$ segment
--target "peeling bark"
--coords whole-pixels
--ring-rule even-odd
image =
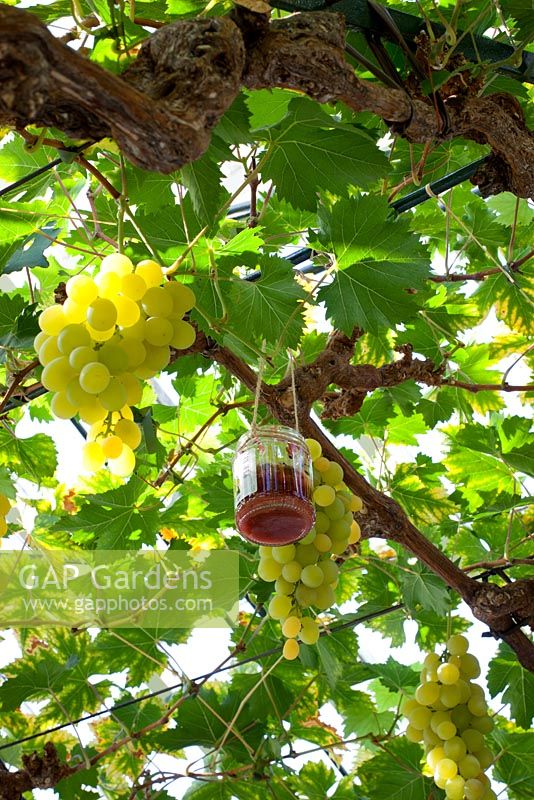
[[[506,94],[479,98],[475,92],[443,98],[448,121],[446,129],[431,100],[411,92],[359,79],[344,58],[345,23],[342,15],[323,12],[299,14],[270,22],[265,4],[258,2],[236,7],[229,17],[178,21],[162,27],[143,44],[138,58],[120,78],[107,72],[55,39],[35,16],[18,8],[0,5],[0,124],[56,127],[76,138],[97,139],[112,135],[127,158],[142,168],[167,173],[199,158],[209,146],[211,130],[244,85],[251,89],[285,87],[299,91],[320,102],[343,102],[357,112],[366,110],[382,118],[400,135],[413,142],[430,144],[461,136],[489,146],[493,154],[474,178],[483,195],[508,190],[520,197],[534,197],[534,135],[526,128],[518,103]]]

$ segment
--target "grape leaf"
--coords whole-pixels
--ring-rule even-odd
[[[38,484],[53,485],[53,477],[57,464],[57,455],[55,446],[51,438],[43,434],[37,434],[25,439],[16,438],[10,431],[2,429],[0,433],[0,463],[16,470],[18,475]]]
[[[370,672],[378,677],[382,684],[394,692],[402,692],[412,687],[416,687],[419,683],[419,673],[411,667],[405,665],[398,662],[390,656],[387,662],[382,664],[370,663],[367,666]]]
[[[363,764],[358,771],[358,776],[362,783],[362,788],[369,798],[373,800],[419,800],[436,797],[433,782],[421,773],[420,761],[423,755],[421,747],[402,738],[398,738],[386,745],[385,750]]]
[[[450,600],[446,584],[441,579],[422,564],[417,563],[408,570],[400,572],[403,599],[407,606],[412,612],[417,613],[421,607],[441,614],[446,615],[450,607]]]
[[[489,692],[493,698],[503,691],[503,701],[510,704],[511,715],[518,725],[526,729],[530,727],[534,714],[534,675],[520,665],[515,654],[507,644],[501,643],[497,655],[490,663],[487,678]]]
[[[494,772],[496,779],[504,783],[509,791],[511,797],[518,800],[530,800],[534,795],[534,771],[528,766],[534,762],[534,732],[515,733],[498,730],[493,733],[493,739],[498,746],[495,750],[501,750],[494,766]]]

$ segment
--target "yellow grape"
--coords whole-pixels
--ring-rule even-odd
[[[328,535],[324,534],[317,534],[314,540],[314,545],[319,552],[324,553],[330,551],[332,545],[332,541]]]
[[[105,456],[101,445],[95,441],[85,443],[83,448],[82,459],[83,467],[88,471],[97,471],[105,464]]]
[[[284,622],[282,626],[282,631],[283,635],[287,638],[295,638],[300,632],[302,626],[301,621],[298,616],[289,616]]]
[[[66,392],[57,392],[52,396],[50,408],[54,416],[60,419],[69,419],[75,416],[77,412],[77,406],[76,406],[69,402]]]
[[[318,562],[318,567],[322,570],[324,583],[330,584],[338,580],[339,574],[339,566],[333,561],[329,559]]]
[[[290,613],[292,605],[292,602],[290,598],[284,595],[276,595],[269,601],[268,612],[272,619],[280,620],[286,618]]]
[[[142,260],[137,266],[135,270],[135,274],[140,276],[145,282],[147,287],[154,287],[160,285],[164,277],[163,272],[159,264],[152,260]]]
[[[435,770],[439,762],[446,758],[444,748],[441,746],[434,747],[427,755],[426,758],[427,763],[433,772]]]
[[[135,467],[135,455],[132,450],[128,445],[124,444],[121,453],[117,458],[111,459],[108,462],[108,466],[111,473],[120,477],[127,477],[132,474]]]
[[[62,306],[58,305],[54,305],[44,310],[39,317],[39,323],[41,330],[50,336],[57,336],[62,330],[66,323],[64,312]]]
[[[92,362],[83,367],[80,374],[79,381],[83,390],[90,394],[99,394],[104,391],[109,384],[111,376],[108,369],[105,365],[98,362]]]
[[[421,742],[423,739],[423,732],[414,728],[409,724],[408,725],[405,731],[405,735],[408,740],[415,743]]]
[[[282,573],[282,565],[280,564],[272,558],[266,557],[261,559],[258,568],[258,574],[261,579],[268,582],[272,582],[279,578]]]
[[[287,563],[283,564],[282,569],[282,576],[285,580],[294,584],[300,579],[302,571],[302,566],[298,561],[294,560]]]
[[[272,548],[272,558],[282,564],[286,564],[294,560],[296,552],[296,547],[292,544],[287,545],[275,547]]]
[[[142,306],[145,312],[149,316],[169,317],[173,312],[173,299],[163,287],[159,286],[151,286],[146,292],[142,299]]]
[[[285,579],[282,574],[282,576],[276,579],[274,587],[276,593],[283,595],[288,595],[292,594],[295,588],[295,584],[292,582]]]
[[[428,682],[418,686],[415,693],[416,700],[423,706],[430,706],[437,700],[440,694],[440,688],[437,683]]]
[[[438,677],[442,684],[449,685],[455,684],[458,680],[460,676],[458,668],[453,664],[448,663],[444,663],[439,666],[437,671]]]
[[[283,647],[283,655],[286,660],[293,660],[297,658],[299,654],[300,648],[298,643],[295,638],[291,638],[286,640]]]
[[[335,462],[330,462],[329,466],[323,473],[322,478],[324,482],[332,486],[336,486],[338,484],[343,481],[344,476],[342,467]]]
[[[103,342],[107,341],[112,338],[115,334],[115,326],[107,330],[98,330],[87,324],[87,328],[90,334],[92,339],[96,342]]]
[[[100,420],[104,420],[108,413],[98,401],[96,397],[93,396],[92,403],[78,407],[78,414],[82,420],[88,424],[92,424]]]
[[[126,367],[124,352],[120,346],[116,337],[113,337],[113,339],[105,343],[98,352],[98,361],[99,361],[107,366],[111,373],[115,373],[122,372]]]
[[[300,579],[304,585],[312,589],[321,586],[324,581],[324,576],[322,571],[318,565],[311,564],[304,567],[301,573]]]
[[[68,297],[63,306],[63,310],[66,324],[78,324],[85,323],[86,319],[86,306],[75,302]]]
[[[121,293],[130,299],[136,301],[141,300],[147,289],[147,284],[140,274],[136,273],[128,274],[122,277],[120,281],[120,289]]]
[[[163,346],[169,344],[173,338],[174,332],[173,326],[169,320],[164,317],[153,316],[148,318],[146,321],[145,332],[145,339],[151,344],[155,346]]]
[[[125,404],[132,406],[136,405],[142,400],[143,387],[139,380],[134,376],[128,373],[118,376],[119,382],[123,385],[126,393],[126,397]]]
[[[11,508],[11,504],[8,498],[4,494],[0,494],[0,515],[5,517]]]
[[[313,439],[309,438],[305,440],[306,442],[313,462],[314,461],[321,456],[322,452],[322,448],[319,442]]]
[[[176,281],[170,281],[163,286],[172,298],[173,302],[173,314],[180,317],[193,308],[195,304],[196,300],[195,294],[190,287]]]
[[[321,473],[327,470],[330,464],[330,460],[323,456],[319,456],[314,462],[314,467]]]
[[[467,754],[466,745],[462,738],[455,736],[444,742],[443,748],[446,756],[458,762]]]
[[[87,323],[96,331],[106,332],[116,324],[117,318],[117,310],[114,304],[111,300],[104,298],[97,298],[89,307],[87,311]]]
[[[142,364],[146,357],[146,349],[142,342],[138,340],[125,338],[121,344],[121,349],[125,355],[128,368],[135,368]]]
[[[133,271],[133,263],[126,255],[119,253],[114,253],[107,256],[102,260],[100,268],[101,272],[113,272],[121,276],[126,275]]]
[[[117,313],[117,324],[123,328],[130,328],[138,322],[141,316],[141,312],[137,303],[131,299],[125,296],[119,296],[114,299],[114,302]]]
[[[481,770],[480,763],[476,757],[470,754],[465,756],[459,761],[458,766],[459,772],[465,779],[474,778],[480,774]]]
[[[363,507],[363,502],[360,497],[356,495],[352,495],[349,508],[350,511],[356,513],[360,511]]]
[[[445,791],[447,800],[463,800],[464,796],[464,792],[465,782],[463,778],[459,775],[455,775],[454,777],[448,780],[445,785]]]
[[[451,655],[463,655],[467,653],[468,649],[468,641],[465,636],[458,634],[450,636],[446,644],[447,649]]]
[[[145,361],[145,365],[150,368],[154,369],[155,373],[160,371],[170,362],[170,350],[168,346],[158,347],[148,344],[146,346],[147,353]]]
[[[139,427],[135,422],[127,419],[121,419],[115,424],[114,431],[115,435],[118,437],[134,451],[140,444],[142,437]]]
[[[98,292],[97,286],[92,278],[85,275],[82,274],[71,277],[66,284],[66,291],[67,295],[73,302],[82,306],[88,306],[96,299]]]
[[[39,360],[43,366],[45,366],[57,358],[61,358],[62,354],[58,346],[58,340],[56,336],[50,336],[44,341],[37,352],[38,354]]]
[[[327,609],[331,607],[335,602],[335,594],[331,586],[323,584],[316,589],[316,599],[314,604],[318,609],[322,611]]]
[[[104,453],[106,458],[118,458],[122,452],[123,448],[123,442],[117,435],[113,435],[108,437],[101,442],[102,449]]]
[[[114,300],[119,293],[121,286],[121,280],[118,274],[111,272],[103,272],[96,276],[95,280],[98,290],[98,295],[103,298]]]
[[[67,387],[70,381],[74,375],[74,371],[70,365],[68,359],[63,356],[55,359],[47,364],[42,371],[41,380],[44,387],[50,391],[59,392],[64,391]]]
[[[334,501],[336,499],[335,494],[335,490],[330,486],[325,485],[321,485],[314,490],[313,495],[314,504],[324,507],[331,505]]]
[[[351,524],[350,532],[348,540],[348,544],[354,544],[358,542],[361,538],[361,529],[359,524],[354,520]]]
[[[461,660],[461,666],[460,668],[463,676],[472,679],[478,677],[480,674],[480,666],[477,658],[471,654],[467,653],[459,657]]]
[[[484,783],[479,780],[475,778],[471,778],[465,781],[464,793],[466,800],[482,800],[485,794],[485,788]]]
[[[438,725],[435,731],[439,737],[443,740],[447,740],[452,738],[456,735],[457,729],[453,722],[449,721],[444,721]]]
[[[431,712],[427,707],[419,706],[417,708],[413,709],[410,713],[408,717],[410,724],[415,728],[419,730],[423,730],[429,725],[431,718]]]
[[[435,769],[435,775],[439,777],[440,780],[449,780],[457,775],[458,769],[456,762],[449,758],[445,758],[439,761]]]
[[[110,411],[119,411],[126,403],[127,395],[125,387],[119,378],[112,377],[104,390],[99,393],[99,400],[103,407]]]
[[[302,625],[299,637],[304,644],[313,645],[318,641],[320,633],[319,627],[316,621],[310,617],[304,617],[302,620]]]
[[[196,332],[194,327],[189,323],[183,320],[173,321],[173,336],[170,343],[176,349],[186,349],[192,346],[196,339]]]
[[[69,356],[69,362],[71,366],[76,372],[80,372],[85,365],[95,360],[96,357],[95,352],[90,346],[80,346],[73,349]]]

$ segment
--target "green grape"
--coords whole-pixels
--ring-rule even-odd
[[[402,701],[401,709],[404,716],[408,717],[410,712],[414,709],[419,707],[420,705],[415,698],[409,697],[405,697]]]
[[[300,541],[301,543],[305,545],[312,544],[316,538],[317,534],[315,527],[314,527],[310,529],[310,530]]]
[[[330,559],[319,561],[318,566],[323,572],[323,582],[327,584],[331,584],[338,580],[339,574],[339,568],[337,564]]]
[[[324,507],[331,505],[334,501],[336,499],[335,494],[335,490],[330,486],[325,485],[321,485],[316,488],[313,493],[313,500],[315,504]]]
[[[114,431],[115,435],[117,436],[134,451],[137,448],[141,442],[142,436],[138,425],[133,421],[126,419],[121,419],[115,424]]]
[[[294,560],[287,563],[283,564],[282,569],[282,577],[287,581],[293,584],[299,580],[301,576],[302,568],[301,564],[298,561]]]
[[[296,616],[289,616],[284,622],[282,626],[282,631],[283,635],[287,638],[295,638],[300,632],[302,626],[300,618]]]
[[[463,739],[457,736],[455,736],[444,742],[443,746],[446,756],[458,762],[462,758],[466,755],[467,750],[466,745]]]
[[[70,365],[68,359],[64,356],[55,359],[47,364],[42,371],[41,380],[44,387],[50,391],[59,392],[64,392],[70,381],[74,375],[74,371]]]
[[[61,353],[68,356],[73,350],[79,347],[88,346],[91,344],[91,338],[86,328],[80,324],[69,324],[60,333],[57,340],[58,349],[62,352]]]
[[[123,448],[123,442],[117,435],[113,435],[108,437],[101,442],[102,449],[107,459],[117,458],[121,455]]]
[[[105,257],[102,261],[100,267],[101,272],[113,272],[121,276],[127,275],[133,271],[133,263],[126,255],[119,253],[114,253]]]
[[[360,497],[356,495],[351,495],[351,503],[349,507],[349,510],[354,513],[357,513],[361,511],[363,507],[363,502]]]
[[[436,733],[439,725],[444,722],[449,722],[451,719],[451,715],[447,711],[442,710],[438,711],[435,711],[432,715],[430,724],[433,731]]]
[[[351,532],[352,514],[350,522],[349,522],[344,518],[334,521],[330,521],[330,526],[327,533],[332,540],[339,540],[341,539],[348,540]]]
[[[118,379],[125,389],[126,395],[125,405],[136,406],[142,399],[143,387],[139,380],[134,376],[128,373],[119,376]]]
[[[469,686],[470,692],[471,697],[480,699],[481,700],[485,700],[485,696],[483,688],[479,684],[469,682]]]
[[[431,716],[431,711],[427,707],[419,706],[410,712],[408,719],[410,724],[415,728],[422,731],[430,724]]]
[[[39,325],[42,331],[51,336],[58,336],[62,329],[65,327],[66,321],[62,306],[58,305],[54,305],[42,311],[39,317]]]
[[[330,551],[332,545],[332,541],[328,535],[324,534],[319,534],[315,536],[314,544],[315,548],[321,553],[326,553]]]
[[[343,481],[344,477],[343,470],[339,464],[335,462],[331,462],[328,467],[323,474],[323,480],[331,486],[335,486]]]
[[[302,625],[299,637],[304,644],[313,645],[318,641],[320,632],[318,623],[310,617],[304,617],[302,620]]]
[[[109,411],[119,411],[126,403],[126,390],[124,386],[118,378],[112,377],[104,390],[99,393],[99,400],[103,406],[105,408]]]
[[[483,698],[475,697],[471,697],[467,704],[468,709],[471,714],[476,717],[481,717],[486,716],[487,712],[487,704]]]
[[[348,540],[341,540],[337,539],[332,542],[331,551],[332,555],[340,555],[344,553],[348,545]]]
[[[436,774],[434,774],[434,782],[438,788],[443,789],[445,789],[446,784],[448,780]]]
[[[461,776],[457,775],[452,778],[448,780],[445,785],[445,791],[447,800],[463,800],[464,796],[464,789],[465,781]]]
[[[82,274],[71,277],[66,284],[66,291],[68,298],[77,304],[86,307],[97,298],[98,290],[94,280],[88,276]]]
[[[79,378],[80,385],[84,391],[90,394],[99,394],[105,390],[110,381],[110,374],[108,369],[105,365],[98,362],[91,362],[82,368]]]
[[[105,343],[98,352],[98,359],[101,363],[105,364],[111,373],[115,373],[121,372],[127,368],[127,364],[125,360],[123,348],[118,344],[118,340],[114,337],[112,340]]]
[[[423,735],[424,742],[425,746],[428,750],[432,749],[437,746],[441,746],[442,742],[440,738],[435,733],[431,728],[426,728]]]
[[[491,750],[487,747],[484,746],[477,751],[476,756],[483,770],[487,770],[493,763],[494,759],[494,756]]]
[[[296,587],[295,593],[295,597],[300,606],[304,608],[311,606],[315,604],[317,594],[316,590],[306,586],[301,583]]]
[[[459,704],[461,697],[461,692],[459,687],[456,683],[451,685],[443,685],[439,693],[439,697],[443,705],[448,708],[453,708]]]
[[[196,298],[194,292],[190,287],[176,281],[171,281],[163,285],[165,289],[173,299],[173,314],[180,317],[193,308],[196,302]]]
[[[426,761],[431,770],[434,772],[440,762],[446,757],[444,750],[442,746],[435,746],[426,756]]]
[[[321,611],[325,610],[329,608],[335,604],[335,594],[331,586],[323,584],[316,589],[317,597],[314,605]]]
[[[59,350],[57,337],[53,336],[54,337],[47,337],[46,341],[42,343],[38,351],[39,360],[43,366],[45,366],[58,358],[62,357],[61,351]]]
[[[418,686],[415,693],[415,697],[418,702],[419,703],[424,706],[430,706],[438,699],[440,692],[440,688],[437,683],[428,682]]]
[[[128,445],[124,444],[120,456],[114,459],[109,459],[108,464],[109,471],[113,474],[120,477],[128,477],[134,471],[135,465],[135,455]]]
[[[426,668],[430,668],[437,669],[440,663],[440,660],[438,655],[434,653],[428,653],[425,657],[423,664]]]
[[[91,472],[99,470],[105,464],[105,456],[101,446],[97,441],[91,441],[93,442],[88,442],[84,445],[82,453],[82,462],[84,469]]]
[[[345,514],[345,510],[342,502],[336,497],[333,502],[325,507],[324,510],[325,513],[328,518],[333,521],[341,520]]]
[[[134,326],[141,319],[141,311],[138,304],[126,296],[119,296],[114,299],[114,301],[117,311],[117,324],[123,329],[127,329]]]
[[[106,418],[108,413],[106,409],[104,409],[98,401],[96,397],[92,396],[89,404],[78,407],[78,415],[83,421],[89,424],[93,424]]]
[[[483,800],[498,800],[498,796],[497,795],[493,790],[489,789],[487,789],[485,794]]]
[[[111,272],[101,273],[95,277],[95,282],[98,288],[98,295],[103,298],[112,299],[116,298],[120,291],[121,285],[121,279],[118,274]]]
[[[307,565],[302,570],[300,579],[304,585],[310,588],[315,588],[320,587],[324,580],[324,576],[322,571],[318,565]]]
[[[148,344],[146,346],[147,353],[145,363],[148,367],[152,368],[157,372],[161,371],[165,367],[166,367],[170,360],[170,350],[168,346],[158,347]]]
[[[460,676],[458,668],[453,664],[448,663],[444,663],[439,666],[437,671],[438,677],[442,684],[449,685],[455,684],[458,680]]]
[[[129,327],[125,328],[121,330],[121,334],[126,341],[133,340],[140,341],[144,339],[145,330],[146,322],[145,318],[141,316],[135,324]]]
[[[274,589],[277,594],[285,595],[289,595],[293,593],[295,586],[294,582],[288,581],[283,576],[277,578],[274,585]]]
[[[127,368],[135,368],[144,362],[146,355],[146,349],[141,341],[136,339],[124,338],[120,345]]]
[[[142,277],[148,287],[159,286],[163,279],[163,272],[159,264],[158,264],[152,260],[142,260],[137,266],[134,273]]]
[[[474,729],[484,734],[490,733],[493,729],[494,723],[491,717],[487,715],[472,718],[470,725]]]
[[[66,396],[69,402],[70,403],[77,408],[91,404],[95,400],[94,396],[83,390],[77,377],[75,377],[68,383],[66,390]]]
[[[322,448],[319,442],[311,438],[307,438],[306,443],[310,452],[311,457],[312,461],[314,461],[321,456],[322,452]]]
[[[169,320],[163,317],[154,316],[147,319],[145,329],[145,339],[151,344],[155,346],[163,346],[169,344],[173,338],[173,326]]]
[[[461,678],[460,678],[456,685],[458,688],[460,695],[459,704],[466,704],[471,696],[471,692],[468,683]]]
[[[295,545],[289,543],[289,545],[273,547],[272,550],[272,557],[281,564],[285,564],[290,562],[294,560],[296,551]]]
[[[95,352],[91,347],[85,346],[74,348],[69,356],[69,362],[71,366],[76,372],[80,372],[85,365],[95,360],[96,356]]]
[[[405,735],[408,740],[415,743],[423,741],[423,732],[414,728],[409,724],[408,725],[405,731]]]
[[[447,641],[446,645],[448,652],[452,655],[464,655],[468,650],[468,641],[464,635],[458,634],[453,634]]]
[[[318,534],[327,533],[331,525],[331,521],[330,520],[323,511],[317,511],[315,521],[315,529]]]
[[[474,753],[480,750],[484,747],[484,738],[483,734],[473,728],[469,728],[464,730],[462,734],[462,738],[469,752]]]
[[[480,763],[476,757],[470,754],[465,756],[459,761],[458,766],[459,772],[465,779],[474,778],[480,774],[481,770]]]
[[[292,601],[287,595],[276,595],[269,601],[268,610],[269,616],[273,619],[279,620],[284,619],[289,616],[292,606]]]
[[[294,637],[286,640],[283,647],[283,655],[286,660],[293,660],[297,658],[299,654],[300,648],[299,644]]]
[[[121,277],[120,282],[120,290],[123,295],[134,301],[140,301],[147,289],[147,285],[143,278],[137,273],[131,273]]]
[[[66,324],[81,324],[86,322],[86,306],[76,303],[68,297],[63,306],[63,311]]]
[[[89,325],[86,326],[94,342],[104,342],[112,338],[115,334],[115,326],[107,330],[100,330],[93,328]]]
[[[66,392],[59,392],[54,394],[51,400],[51,409],[52,413],[56,418],[63,419],[69,419],[75,416],[77,412],[77,406],[76,406],[69,402]]]
[[[261,559],[258,568],[258,574],[261,579],[268,582],[272,582],[279,578],[282,572],[282,565],[277,562],[274,559],[266,557]]]
[[[479,663],[477,658],[473,654],[466,653],[460,657],[461,659],[461,671],[464,677],[471,679],[475,678],[479,676],[481,671]]]
[[[361,529],[359,524],[354,520],[351,525],[350,534],[348,540],[348,544],[354,544],[358,542],[361,538]]]
[[[474,778],[469,778],[465,783],[464,792],[466,800],[482,800],[485,794],[485,786],[481,781]]]
[[[471,721],[473,718],[468,710],[466,705],[460,705],[451,710],[451,718],[455,725],[457,726],[458,730],[462,731],[471,726]]]
[[[442,758],[438,763],[435,769],[435,774],[442,780],[449,780],[457,775],[458,769],[456,762],[449,758]]]
[[[314,545],[313,544],[309,545],[299,544],[296,547],[296,560],[303,566],[314,564],[317,560],[319,555]]]
[[[105,332],[113,328],[117,320],[117,310],[114,304],[111,300],[103,298],[97,298],[89,307],[87,311],[87,320],[89,325],[96,331]]]
[[[260,545],[258,549],[258,552],[261,558],[273,558],[273,548],[270,546]]]
[[[196,330],[191,324],[183,320],[174,320],[172,324],[173,330],[173,335],[170,343],[175,349],[182,350],[187,349],[193,345],[196,339]]]
[[[443,740],[447,740],[452,738],[456,735],[457,731],[456,727],[452,721],[446,721],[441,723],[437,727],[436,732],[439,737]]]
[[[142,299],[142,305],[147,316],[162,317],[167,317],[171,315],[173,311],[173,300],[169,293],[161,286],[151,286],[146,292]]]
[[[38,354],[40,348],[45,342],[49,340],[50,337],[44,331],[40,331],[35,337],[33,341],[33,347]]]

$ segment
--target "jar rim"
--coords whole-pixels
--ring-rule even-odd
[[[236,447],[236,455],[242,446],[248,441],[252,441],[257,438],[260,439],[265,435],[269,437],[278,434],[285,436],[288,440],[299,444],[303,444],[307,447],[304,436],[298,431],[290,426],[269,424],[257,426],[255,430],[249,430],[242,435],[237,442]]]

